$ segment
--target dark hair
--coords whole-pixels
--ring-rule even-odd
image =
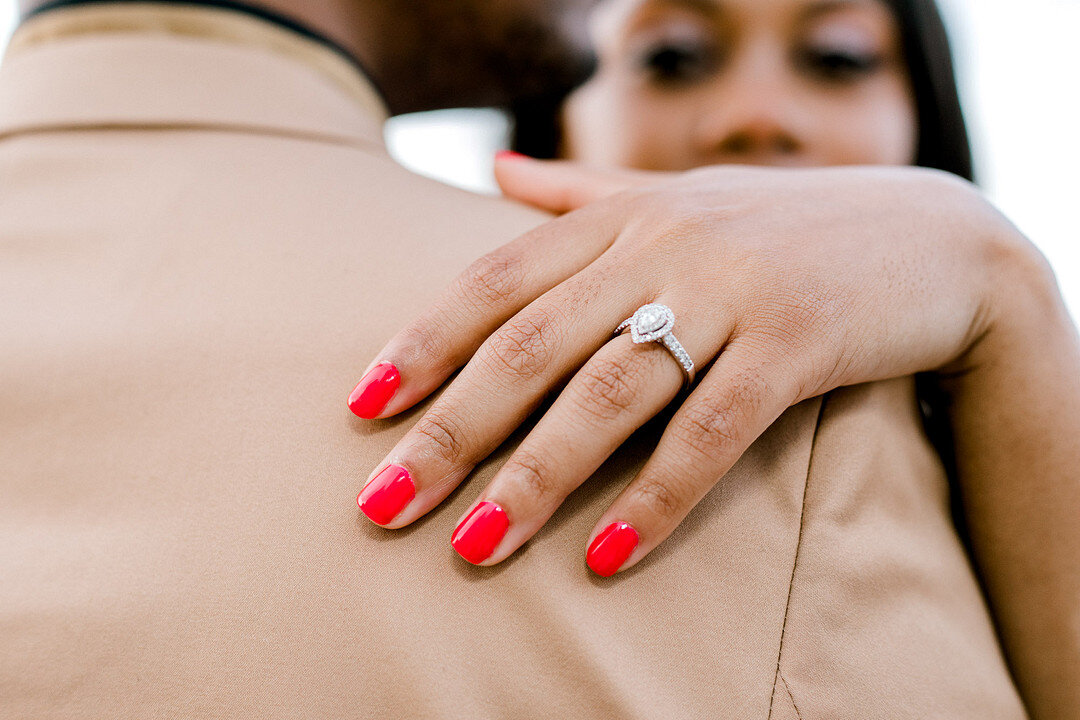
[[[970,143],[959,98],[950,44],[935,0],[885,0],[898,20],[904,55],[914,93],[918,118],[918,140],[915,165],[947,171],[968,180],[974,180]]]
[[[918,119],[918,138],[915,165],[947,171],[968,180],[973,180],[972,158],[969,140],[960,103],[949,41],[935,0],[884,0],[896,17],[900,30],[902,47],[914,94]],[[559,114],[565,95],[555,97],[523,98],[514,103],[510,110],[514,121],[513,146],[515,150],[534,157],[551,158],[557,155],[561,137]]]

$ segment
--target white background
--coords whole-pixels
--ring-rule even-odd
[[[940,0],[953,38],[963,99],[975,146],[978,177],[990,198],[1042,249],[1052,262],[1074,318],[1080,317],[1080,167],[1080,0]],[[401,162],[423,173],[481,192],[492,192],[490,168],[492,154],[505,140],[506,125],[500,115],[489,111],[450,111],[394,119],[386,131],[391,150]],[[15,19],[14,0],[0,0],[0,44],[5,43]]]

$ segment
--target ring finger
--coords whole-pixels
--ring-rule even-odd
[[[677,359],[659,342],[633,343],[629,331],[604,344],[573,377],[566,387],[460,520],[450,540],[454,548],[471,563],[487,566],[501,562],[536,533],[572,491],[585,482],[629,436],[674,399],[683,383],[683,371]],[[708,361],[718,352],[729,331],[727,318],[697,317],[694,324],[677,324],[672,330],[696,364]],[[674,307],[686,307],[676,301]]]

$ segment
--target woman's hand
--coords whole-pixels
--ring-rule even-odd
[[[586,545],[588,565],[603,576],[631,566],[664,540],[750,445],[787,407],[836,387],[935,369],[961,373],[967,352],[993,327],[1001,268],[1038,264],[1027,244],[968,184],[943,173],[907,168],[787,170],[717,167],[676,174],[596,172],[566,164],[502,158],[498,178],[508,195],[565,214],[474,262],[429,310],[387,343],[349,400],[362,417],[390,417],[423,399],[464,363],[460,374],[374,471],[357,501],[371,519],[389,528],[404,527],[436,506],[539,405],[549,392],[567,382],[553,404],[480,495],[453,533],[452,544],[470,562],[490,566],[508,557],[543,525],[570,492],[583,483],[626,438],[677,396],[684,376],[676,359],[658,343],[632,344],[629,333],[611,339],[612,330],[644,303],[664,303],[675,311],[674,333],[698,367],[698,382],[672,418],[650,460],[600,519]]]

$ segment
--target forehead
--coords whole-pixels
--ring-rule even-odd
[[[594,29],[599,30],[623,23],[643,12],[655,9],[683,9],[723,20],[748,21],[767,18],[795,21],[807,21],[819,16],[842,12],[862,12],[888,19],[892,17],[891,8],[882,0],[606,0],[598,5],[593,16]]]

